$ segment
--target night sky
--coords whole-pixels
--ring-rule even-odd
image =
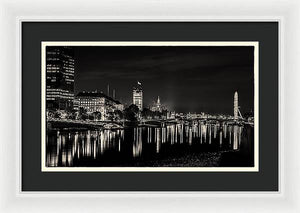
[[[239,96],[239,103],[242,114],[254,109],[254,47],[194,47],[190,46],[180,47],[141,47],[127,46],[125,47],[74,47],[75,53],[75,93],[84,90],[86,91],[95,90],[107,92],[107,84],[110,84],[111,92],[115,88],[117,99],[129,106],[132,102],[132,89],[138,80],[142,83],[144,96],[144,106],[149,106],[159,95],[162,103],[167,105],[170,110],[176,110],[176,112],[200,112],[233,114],[233,99],[234,91],[238,90]]]

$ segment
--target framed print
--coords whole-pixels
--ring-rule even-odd
[[[259,47],[258,42],[110,42],[42,42],[42,138],[41,142],[42,152],[42,171],[121,171],[142,172],[227,171],[259,171],[258,150],[259,145],[258,138],[258,99],[258,59]],[[246,112],[242,115],[239,102],[243,104]],[[244,94],[246,101],[239,99],[239,92]],[[217,99],[225,102],[217,109]],[[96,57],[103,58],[99,63],[93,63]],[[198,64],[199,58],[204,60]],[[229,100],[222,99],[225,95]]]
[[[0,81],[1,92],[0,117],[1,126],[0,167],[0,212],[73,212],[180,212],[213,212],[232,213],[244,211],[251,213],[292,213],[300,211],[299,159],[299,116],[300,67],[299,52],[300,44],[299,1],[260,0],[198,1],[191,0],[137,1],[65,1],[1,0],[0,5]]]
[[[22,96],[23,100],[22,117],[22,191],[267,191],[274,192],[278,191],[278,24],[279,22],[22,22]]]

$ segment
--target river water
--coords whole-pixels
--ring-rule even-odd
[[[177,166],[176,159],[185,159],[186,156],[197,155],[204,153],[210,153],[234,150],[239,151],[243,145],[243,141],[246,138],[244,132],[246,128],[240,125],[227,124],[225,122],[208,123],[201,121],[191,123],[169,124],[163,127],[135,127],[111,130],[107,129],[81,130],[69,128],[70,129],[55,129],[47,130],[46,151],[46,167],[101,167],[134,166],[159,166],[158,162],[166,160],[172,162],[163,166]],[[192,162],[187,162],[186,165],[196,166],[198,165]],[[253,143],[253,136],[250,136],[250,143]],[[187,160],[193,161],[189,157]],[[249,136],[247,142],[249,144]]]

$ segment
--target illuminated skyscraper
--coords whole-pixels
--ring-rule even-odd
[[[47,108],[62,109],[73,108],[74,90],[74,53],[72,47],[62,47],[48,46],[46,49],[46,96]]]
[[[140,82],[137,82],[137,86],[133,88],[133,104],[137,106],[139,109],[140,110],[144,109],[143,108],[143,95],[142,86]]]

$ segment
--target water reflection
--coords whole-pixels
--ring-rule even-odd
[[[46,164],[51,167],[60,166],[86,166],[95,165],[99,166],[103,165],[114,165],[125,161],[146,159],[150,159],[154,158],[158,155],[168,155],[180,152],[193,150],[194,152],[206,150],[225,150],[229,149],[238,150],[241,145],[241,135],[243,130],[243,126],[227,124],[218,122],[214,123],[206,123],[202,121],[190,123],[167,124],[162,127],[149,127],[149,126],[112,130],[108,129],[102,130],[88,130],[84,131],[66,130],[48,130],[46,144]]]
[[[136,157],[141,156],[142,152],[142,128],[138,127],[140,128],[134,128],[134,134],[133,151],[133,157]]]

